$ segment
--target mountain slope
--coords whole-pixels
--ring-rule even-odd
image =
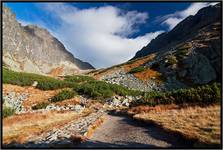
[[[190,16],[185,19],[181,22],[174,28],[170,31],[165,33],[160,34],[157,38],[153,39],[148,45],[144,47],[139,51],[136,54],[133,59],[145,56],[155,52],[162,51],[166,51],[177,46],[179,44],[188,40],[189,40],[198,34],[199,30],[200,29],[214,22],[220,21],[221,17],[221,9],[220,4],[217,4],[217,5],[204,8],[198,11],[198,13],[194,16]]]
[[[47,30],[34,25],[21,26],[21,25],[16,19],[15,15],[7,8],[3,6],[3,63],[10,68],[17,71],[22,71],[43,74],[60,75],[78,73],[82,70],[89,69],[93,69],[94,67],[88,63],[82,61],[74,57],[71,53],[67,51],[63,44],[50,34]]]
[[[102,70],[91,72],[89,74],[107,82],[119,84],[134,89],[145,91],[150,91],[154,90],[157,91],[161,90],[163,91],[197,86],[217,81],[220,82],[222,77],[221,70],[221,50],[221,30],[220,8],[219,4],[214,6],[206,7],[199,11],[195,16],[187,18],[177,25],[178,26],[168,33],[162,34],[155,39],[143,50],[140,53],[145,51],[142,56],[134,58],[134,59],[122,64],[118,65]],[[180,29],[188,29],[183,33],[178,36],[181,40],[176,40],[177,38],[170,37],[180,31]],[[158,49],[152,49],[157,52],[148,51],[154,47]],[[204,21],[205,15],[207,20],[209,17],[212,19]],[[214,16],[209,16],[211,14]]]

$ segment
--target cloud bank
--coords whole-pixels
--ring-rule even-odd
[[[180,11],[174,12],[176,13],[166,15],[161,18],[160,20],[162,20],[162,24],[163,24],[168,26],[169,30],[173,29],[177,24],[187,17],[191,15],[195,15],[201,8],[206,7],[211,5],[215,5],[217,3],[203,3],[195,2],[197,3],[192,3],[187,9]]]
[[[145,35],[134,38],[128,38],[129,36],[138,31],[138,25],[146,23],[149,14],[136,11],[129,11],[125,12],[116,7],[110,6],[96,7],[98,8],[79,9],[71,5],[63,4],[51,3],[53,4],[41,4],[40,7],[45,10],[57,17],[61,23],[60,27],[56,30],[52,31],[55,36],[64,44],[66,48],[74,54],[74,56],[79,58],[90,63],[97,68],[106,67],[117,64],[122,63],[128,60],[134,56],[136,52],[149,43],[153,39],[164,31],[159,31],[150,33],[146,33]]]

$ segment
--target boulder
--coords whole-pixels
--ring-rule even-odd
[[[37,80],[36,82],[35,80],[32,85],[34,87],[36,87],[38,84]]]
[[[122,105],[127,106],[128,108],[129,104],[129,100],[128,99],[124,99],[122,103]]]
[[[83,111],[84,107],[83,107],[80,105],[75,105],[74,107],[74,111],[79,112]]]

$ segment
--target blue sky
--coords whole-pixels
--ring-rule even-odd
[[[74,56],[82,60],[89,62],[97,68],[106,67],[127,61],[134,56],[134,54],[158,35],[162,33],[170,30],[178,23],[188,16],[196,14],[197,11],[202,8],[214,3],[203,3],[177,2],[166,3],[162,2],[154,3],[156,2],[126,3],[113,3],[102,3],[97,2],[91,3],[82,3],[78,2],[70,3],[54,3],[26,2],[28,3],[22,2],[17,3],[15,2],[8,2],[3,4],[10,8],[16,15],[17,20],[23,25],[34,24],[47,29],[50,33],[60,40],[70,52],[72,52]]]

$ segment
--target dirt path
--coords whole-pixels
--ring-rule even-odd
[[[155,126],[137,122],[128,117],[118,115],[108,114],[103,124],[95,130],[91,138],[85,142],[81,144],[80,143],[80,147],[90,147],[94,148],[99,147],[124,147],[128,148],[137,147],[151,148],[160,147],[186,147],[190,145],[183,140],[178,138],[167,133],[161,129]]]

